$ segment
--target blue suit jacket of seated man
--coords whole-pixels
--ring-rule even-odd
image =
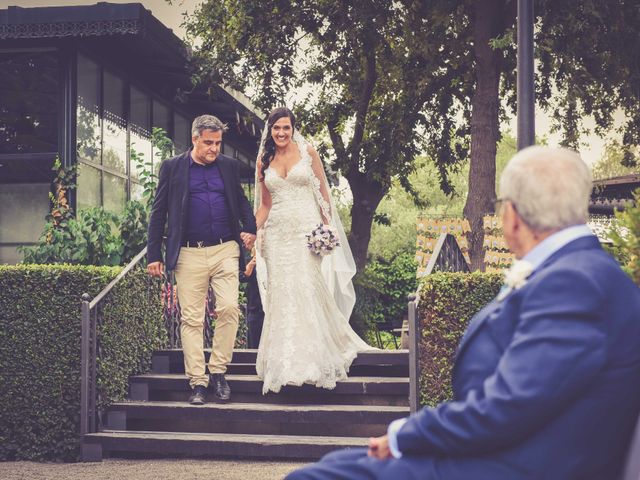
[[[473,318],[459,346],[452,376],[454,399],[435,408],[426,408],[411,417],[398,433],[397,440],[403,458],[389,461],[401,463],[407,478],[440,478],[448,480],[579,479],[615,480],[621,469],[634,426],[640,410],[640,291],[601,247],[595,237],[583,237],[571,242],[552,255],[530,276],[525,285],[501,300],[494,300]],[[389,464],[388,472],[392,478],[394,468]]]

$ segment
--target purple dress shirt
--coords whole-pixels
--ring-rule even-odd
[[[189,177],[189,196],[187,226],[184,241],[196,241],[217,242],[221,239],[231,239],[232,235],[230,220],[229,208],[226,201],[224,184],[219,167],[214,163],[207,165],[200,165],[190,158]]]

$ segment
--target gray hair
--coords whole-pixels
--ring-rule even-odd
[[[222,131],[223,133],[227,131],[228,126],[216,117],[212,115],[208,115],[204,114],[195,118],[192,124],[192,137],[197,137],[201,136],[204,130],[212,130],[213,132]]]
[[[533,146],[521,150],[510,160],[501,176],[500,183],[500,195],[501,199],[510,201],[526,224],[535,231],[542,232],[557,230],[571,226],[586,223],[588,219],[588,205],[592,187],[592,178],[588,167],[576,152],[563,148],[555,148],[540,146]]]

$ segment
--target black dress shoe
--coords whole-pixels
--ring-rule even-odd
[[[210,374],[210,384],[212,387],[215,398],[220,401],[227,401],[230,399],[231,391],[224,374]]]
[[[189,403],[195,405],[202,405],[205,403],[206,393],[206,388],[201,385],[196,385],[193,389],[190,397],[189,398]]]

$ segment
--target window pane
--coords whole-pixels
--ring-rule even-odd
[[[170,132],[171,113],[169,109],[162,104],[154,100],[153,103],[153,122],[152,124],[154,128],[162,128],[167,136],[171,139]],[[154,146],[154,151],[153,155],[154,159],[154,165],[159,165],[162,160],[168,158],[166,154],[162,155]],[[170,151],[169,156],[172,154]]]
[[[126,179],[104,172],[103,175],[103,195],[104,201],[103,205],[105,209],[118,214],[123,211],[127,196],[126,187]]]
[[[97,206],[101,206],[101,171],[83,163],[78,163],[78,170],[77,203],[77,209]]]
[[[0,228],[0,263],[17,263],[23,258],[16,250],[17,245],[36,242],[42,233],[45,222],[45,217],[50,209],[49,199],[50,183],[39,184],[35,183],[23,184],[0,184],[0,224],[4,228]]]
[[[238,150],[237,155],[237,159],[241,161],[243,163],[250,166],[251,165],[251,161],[247,155]]]
[[[131,87],[131,93],[130,144],[130,173],[132,178],[137,179],[139,175],[139,167],[152,161],[151,126],[151,101],[150,97],[134,87]],[[146,165],[145,169],[151,169],[151,165]]]
[[[171,111],[163,104],[155,100],[153,102],[153,127],[161,128],[165,131],[168,136],[170,136]]]
[[[104,149],[103,154],[103,165],[110,167],[122,173],[126,173],[126,121],[124,99],[124,90],[125,86],[123,80],[111,73],[105,70],[104,75],[104,108],[103,117],[104,121],[103,134]]]
[[[142,201],[143,197],[144,189],[140,184],[132,182],[131,185],[131,200],[133,200]]]
[[[56,52],[14,52],[12,53],[0,53],[0,118],[0,154],[58,152],[59,75],[59,66]]]
[[[96,63],[79,54],[77,66],[77,78],[78,82],[77,89],[77,156],[79,161],[91,161],[98,164],[101,162],[101,120],[99,115],[100,109],[99,101],[100,97],[100,68]]]
[[[235,149],[230,145],[225,142],[223,142],[222,149],[222,153],[227,156],[231,157],[235,157]]]
[[[183,152],[187,150],[191,145],[190,124],[186,118],[178,114],[174,114],[174,140],[175,148],[176,152]]]

